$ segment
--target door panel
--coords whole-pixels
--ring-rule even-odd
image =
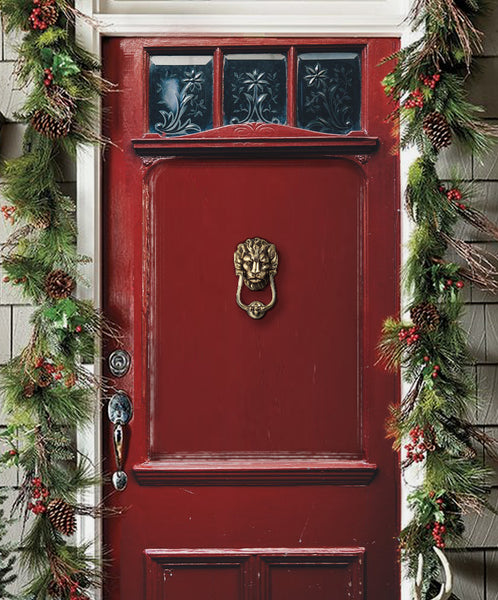
[[[219,549],[209,549],[199,553],[189,550],[147,550],[145,554],[147,578],[147,598],[154,600],[165,598],[176,600],[201,596],[213,600],[220,598],[274,600],[287,600],[295,597],[310,600],[358,600],[363,597],[363,548],[311,548],[296,552],[292,547],[268,551],[264,549],[249,549],[238,551]]]
[[[121,90],[105,99],[106,131],[114,143],[105,153],[103,190],[104,310],[123,329],[120,344],[133,356],[130,372],[111,383],[131,396],[135,414],[124,430],[127,488],[121,493],[105,488],[108,506],[127,507],[123,514],[104,522],[104,536],[112,558],[104,593],[107,600],[193,600],[199,597],[221,600],[382,600],[399,597],[395,536],[398,529],[398,464],[383,431],[388,405],[397,399],[397,379],[375,367],[375,348],[384,316],[396,310],[398,270],[398,172],[388,125],[382,117],[389,111],[379,83],[386,70],[375,66],[398,46],[396,39],[357,40],[179,40],[126,38],[104,41],[104,73]],[[236,53],[263,46],[282,53],[289,44],[301,51],[335,47],[361,56],[362,131],[343,136],[304,131],[289,125],[255,124],[222,127],[221,51]],[[150,53],[210,53],[214,47],[213,130],[176,138],[149,134],[147,81]],[[260,320],[251,319],[235,302],[237,279],[232,258],[237,244],[257,235],[275,244],[278,253],[277,304]],[[295,122],[293,49],[288,56],[289,82],[287,111],[290,125]],[[111,423],[103,426],[105,469],[115,471]],[[242,301],[270,301],[270,289],[255,292],[243,288]]]
[[[362,173],[348,160],[259,160],[206,159],[165,161],[155,166],[149,184],[152,220],[152,301],[149,339],[150,441],[151,458],[224,453],[232,456],[286,454],[325,454],[329,456],[357,457],[361,455],[361,420],[358,387],[358,347],[359,245]],[[256,235],[275,243],[280,258],[276,281],[278,305],[261,320],[256,322],[234,306],[236,282],[232,256],[238,243]],[[257,298],[269,303],[268,291],[257,293],[243,291],[247,303]]]

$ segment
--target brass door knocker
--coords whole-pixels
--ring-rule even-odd
[[[260,319],[275,305],[277,296],[274,278],[277,273],[278,263],[278,256],[275,245],[259,237],[255,237],[238,244],[234,257],[235,274],[239,277],[238,282],[236,296],[237,305],[246,312],[252,319]],[[246,305],[241,301],[241,292],[243,283],[252,291],[263,290],[269,283],[272,294],[272,300],[266,305],[258,300]]]

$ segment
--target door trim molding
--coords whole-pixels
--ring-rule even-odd
[[[271,485],[331,485],[366,486],[374,479],[378,465],[360,460],[314,459],[296,460],[272,459],[206,460],[181,459],[144,462],[133,467],[133,472],[140,485],[147,486],[182,485]]]
[[[199,133],[177,137],[168,138],[157,134],[146,134],[142,138],[132,140],[133,148],[140,157],[197,156],[205,154],[210,156],[248,154],[284,154],[285,156],[298,154],[327,156],[334,155],[351,154],[366,157],[377,149],[379,144],[378,138],[361,135],[338,136],[302,130],[294,127],[256,123],[257,124],[230,125]]]

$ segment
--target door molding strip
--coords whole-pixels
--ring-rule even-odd
[[[281,459],[268,460],[220,460],[217,465],[211,458],[209,462],[198,460],[170,460],[146,462],[133,467],[133,472],[139,484],[146,486],[183,485],[292,485],[332,485],[367,486],[375,476],[377,469],[375,464],[359,460],[337,460],[314,459],[285,461]]]

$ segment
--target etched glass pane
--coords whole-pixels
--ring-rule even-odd
[[[354,52],[342,52],[304,53],[298,56],[298,126],[307,129],[327,133],[343,134],[360,128],[361,92],[361,67],[359,54]]]
[[[282,54],[233,54],[225,56],[224,67],[224,124],[233,124],[255,122],[286,124],[286,57]]]
[[[213,88],[213,63],[212,56],[167,56],[159,55],[150,58],[149,86],[149,131],[167,136],[177,136],[196,133],[212,128],[213,124],[213,110],[212,106]]]

